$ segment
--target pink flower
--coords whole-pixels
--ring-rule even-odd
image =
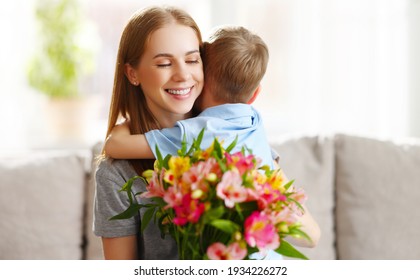
[[[149,183],[146,187],[147,191],[140,196],[143,197],[162,197],[165,195],[165,191],[163,187],[163,176],[164,172],[162,172],[159,177],[159,173],[155,172],[154,171],[151,179]]]
[[[292,225],[297,222],[297,213],[289,207],[284,207],[282,210],[278,211],[274,211],[270,213],[269,212],[271,222],[276,225],[277,225],[281,223],[285,223],[288,225]]]
[[[258,201],[259,209],[263,209],[270,208],[269,205],[274,204],[275,204],[280,201],[283,202],[287,200],[287,197],[280,192],[280,190],[276,189],[273,188],[271,184],[266,183],[262,185],[258,185],[255,187],[257,191],[258,197]]]
[[[163,197],[164,201],[168,204],[165,208],[174,208],[174,207],[182,204],[182,200],[183,196],[182,196],[181,192],[179,192],[178,188],[174,186],[170,186],[166,191]]]
[[[245,221],[245,239],[249,246],[253,247],[257,247],[263,253],[270,249],[276,249],[280,244],[280,240],[275,228],[270,219],[264,212],[260,212],[254,211]]]
[[[181,226],[182,226],[189,222],[193,223],[197,223],[205,209],[205,205],[197,200],[191,198],[191,194],[187,194],[183,196],[182,200],[182,204],[174,207],[175,212],[176,216],[173,220],[174,224]]]
[[[304,214],[304,210],[296,204],[298,203],[301,205],[302,205],[306,202],[307,198],[307,196],[302,188],[297,189],[293,186],[288,190],[292,192],[290,195],[290,199],[294,200],[295,201],[291,201],[289,205],[290,210],[296,214],[294,215],[301,216]],[[297,203],[293,202],[296,201]]]
[[[248,196],[248,190],[242,186],[242,178],[238,172],[231,171],[227,171],[223,176],[221,182],[217,185],[216,190],[218,197],[224,200],[226,207],[233,208],[234,204],[246,201]]]
[[[240,260],[244,258],[247,254],[247,252],[246,248],[241,248],[240,244],[236,242],[233,243],[226,247],[223,243],[217,242],[209,246],[207,250],[207,254],[210,260]]]
[[[207,193],[208,184],[206,179],[208,175],[214,170],[216,165],[217,165],[217,161],[213,158],[209,158],[209,159],[205,161],[201,161],[195,164],[188,170],[182,175],[182,183],[185,187],[182,189],[190,189],[187,191],[200,189]]]
[[[237,152],[233,154],[225,153],[226,161],[228,166],[232,166],[237,168],[240,174],[241,175],[242,175],[246,172],[256,168],[256,164],[257,162],[254,156],[252,155],[245,156],[242,152]]]

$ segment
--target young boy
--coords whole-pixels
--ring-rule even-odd
[[[215,136],[227,146],[238,136],[238,141],[234,151],[240,150],[244,145],[251,150],[253,154],[262,159],[262,164],[266,164],[273,168],[273,155],[267,140],[260,115],[250,104],[254,101],[260,90],[260,83],[266,71],[269,56],[267,47],[261,38],[242,27],[224,27],[217,30],[204,45],[202,57],[204,66],[205,84],[202,93],[196,102],[195,106],[201,113],[196,117],[176,122],[176,127],[150,131],[143,135],[130,135],[127,125],[117,126],[105,143],[105,153],[113,158],[154,158],[156,144],[163,156],[170,154],[177,154],[185,134],[188,147],[204,127],[205,129],[204,137],[200,147],[206,148],[212,144]]]

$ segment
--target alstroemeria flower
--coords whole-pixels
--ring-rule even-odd
[[[174,207],[182,204],[183,196],[181,192],[179,192],[178,188],[175,186],[170,186],[165,192],[165,193],[163,197],[164,201],[168,204],[165,208],[172,208]]]
[[[190,166],[190,158],[188,157],[181,157],[173,156],[169,159],[168,163],[169,169],[175,177],[176,178],[180,178],[185,172],[189,170]]]
[[[239,171],[240,175],[242,175],[246,172],[254,169],[256,166],[257,161],[253,155],[249,155],[245,156],[242,152],[237,152],[233,154],[225,153],[226,161],[227,165],[233,167],[234,167]]]
[[[175,206],[174,208],[176,215],[176,216],[173,220],[174,224],[181,226],[182,226],[189,222],[193,223],[197,223],[203,213],[205,209],[205,204],[202,203],[198,200],[192,199],[191,194],[187,194],[183,196],[181,205]]]
[[[163,187],[163,184],[162,179],[163,175],[162,173],[160,174],[156,172],[154,172],[149,180],[149,184],[146,186],[147,192],[144,193],[140,196],[145,197],[162,197],[165,195],[165,191]]]
[[[254,211],[245,221],[245,232],[244,237],[249,246],[256,247],[263,253],[270,249],[276,249],[280,244],[280,240],[278,235],[274,226],[271,222],[270,217],[263,212]]]
[[[269,216],[272,223],[276,225],[283,223],[285,223],[289,226],[295,224],[297,221],[297,213],[293,211],[290,207],[285,207],[279,211],[273,211],[269,213]]]
[[[274,189],[270,184],[267,183],[262,185],[257,185],[255,188],[258,195],[258,203],[259,209],[261,209],[272,208],[269,206],[275,207],[277,202],[281,201],[282,202],[286,201],[287,197],[281,193],[278,189]]]
[[[247,254],[247,250],[246,248],[242,248],[239,243],[235,242],[227,246],[226,247],[223,243],[217,242],[209,246],[207,250],[207,254],[210,260],[240,260],[244,258]]]
[[[277,169],[276,171],[275,169],[267,179],[267,183],[269,183],[274,189],[278,189],[282,192],[285,192],[284,185],[286,183],[286,179],[284,174],[282,170],[281,169]]]
[[[199,189],[206,193],[208,186],[207,182],[207,178],[212,172],[217,164],[217,162],[213,157],[205,161],[201,161],[195,164],[187,171],[182,175],[182,180],[183,190],[192,191]]]
[[[247,197],[248,197],[248,193],[247,189],[242,186],[242,179],[239,173],[234,171],[227,171],[223,176],[221,182],[217,185],[216,190],[218,197],[224,200],[226,207],[233,208],[234,204],[246,201]]]

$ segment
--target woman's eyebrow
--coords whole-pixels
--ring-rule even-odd
[[[160,53],[156,55],[153,58],[153,59],[161,57],[172,57],[175,55],[168,53]],[[192,50],[185,53],[186,56],[196,53],[199,53],[199,50]]]

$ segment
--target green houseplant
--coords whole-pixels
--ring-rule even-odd
[[[81,77],[87,74],[89,70],[92,70],[92,57],[93,53],[88,49],[82,46],[80,38],[84,30],[84,20],[80,3],[76,0],[37,0],[35,4],[35,17],[38,29],[38,34],[36,37],[37,46],[34,46],[34,53],[29,63],[27,74],[29,85],[53,99],[66,99],[78,97],[81,95],[79,88],[79,82]]]

